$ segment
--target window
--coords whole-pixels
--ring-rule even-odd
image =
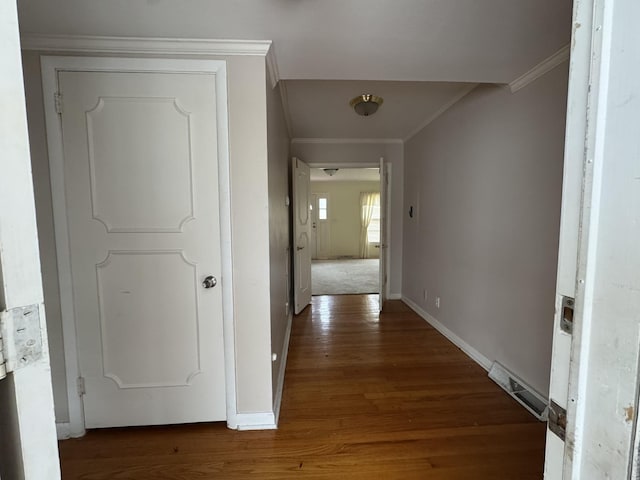
[[[372,215],[371,220],[367,229],[367,239],[369,243],[379,244],[380,242],[380,197],[379,193],[374,194]]]
[[[318,219],[321,220],[327,220],[328,209],[328,205],[327,198],[321,197],[319,198],[318,199]]]

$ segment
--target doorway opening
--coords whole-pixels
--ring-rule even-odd
[[[382,212],[380,168],[369,166],[353,168],[324,168],[313,166],[310,173],[311,188],[310,203],[311,221],[312,295],[378,294],[381,288],[381,252],[384,244],[382,236]]]

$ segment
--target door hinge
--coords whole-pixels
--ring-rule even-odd
[[[0,341],[1,345],[0,362],[0,379],[8,373],[37,362],[42,358],[43,346],[38,303],[30,306],[12,308],[12,309],[0,312]]]
[[[78,377],[77,380],[77,386],[78,396],[82,396],[86,394],[85,381],[84,377]]]
[[[573,334],[574,318],[574,310],[575,300],[569,297],[563,296],[562,301],[560,325],[561,330],[566,333],[571,335]]]
[[[554,400],[550,399],[549,407],[548,412],[548,428],[562,440],[565,440],[567,424],[567,414],[566,410],[558,405]]]
[[[57,114],[62,114],[63,110],[63,101],[62,94],[57,92],[54,95],[54,102],[55,110]]]
[[[6,364],[4,356],[4,352],[3,341],[0,331],[0,379],[2,379],[6,377]]]

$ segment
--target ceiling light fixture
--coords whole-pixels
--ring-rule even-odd
[[[383,102],[383,98],[381,97],[370,94],[363,94],[354,98],[350,101],[350,105],[355,111],[359,115],[364,116],[368,116],[372,115],[377,111],[379,107]]]
[[[332,176],[336,174],[339,169],[337,168],[326,168],[322,170],[329,176]]]

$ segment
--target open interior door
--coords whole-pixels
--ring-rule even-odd
[[[389,178],[388,165],[384,163],[384,158],[380,157],[380,176],[380,252],[379,259],[379,308],[382,312],[387,295],[387,265],[388,243],[388,233],[387,222],[388,218],[387,213],[387,193],[389,182]]]
[[[311,285],[311,226],[310,203],[311,199],[310,190],[310,167],[300,160],[294,157],[292,161],[292,173],[293,183],[292,194],[294,209],[294,220],[293,224],[294,244],[294,310],[296,314],[300,313],[311,301],[312,290]]]

